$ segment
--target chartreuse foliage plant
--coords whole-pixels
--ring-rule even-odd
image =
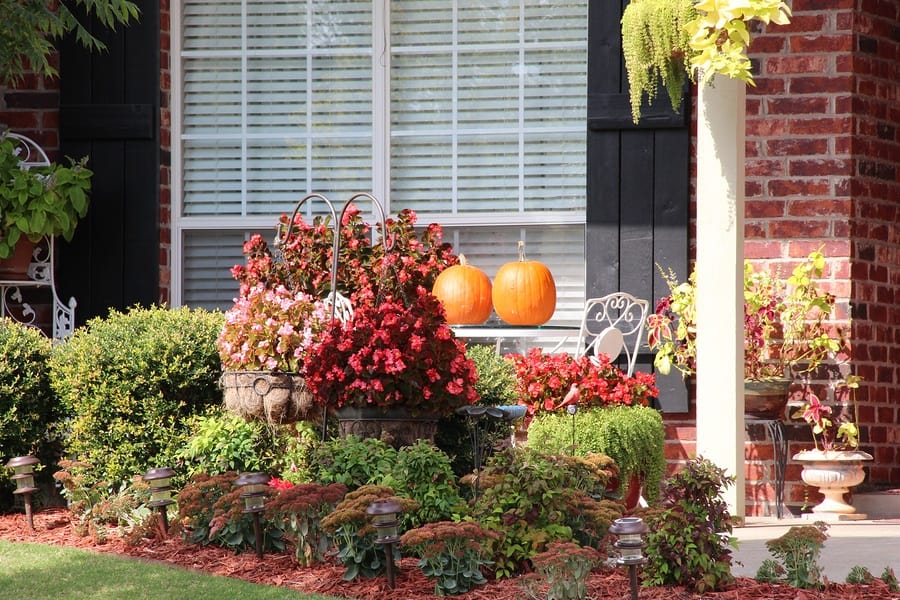
[[[50,361],[51,385],[71,417],[65,450],[70,456],[92,463],[97,478],[115,485],[155,467],[173,465],[178,451],[190,437],[189,419],[222,402],[217,385],[221,367],[215,344],[216,337],[222,323],[222,314],[202,310],[135,307],[125,313],[112,310],[107,318],[93,318],[66,341],[55,346]]]
[[[418,565],[425,576],[435,582],[435,595],[439,596],[461,594],[486,582],[482,568],[491,566],[485,541],[498,538],[498,533],[485,530],[475,522],[467,521],[462,522],[438,521],[425,524],[420,527],[407,531],[401,536],[400,544],[404,551],[419,557]]]
[[[643,584],[649,586],[682,586],[700,593],[719,589],[734,579],[731,573],[731,548],[734,544],[732,520],[722,494],[733,482],[733,478],[725,475],[725,471],[706,459],[698,457],[689,461],[682,470],[666,480],[662,494],[663,508],[648,509],[643,516],[649,528],[645,553],[648,560],[643,572]]]
[[[612,521],[623,513],[621,504],[608,500],[599,500],[598,491],[603,490],[611,474],[601,468],[604,457],[576,457],[543,455],[527,448],[510,448],[493,455],[480,477],[481,493],[472,507],[471,517],[484,528],[499,534],[499,539],[485,541],[491,549],[496,577],[508,577],[523,572],[533,556],[544,550],[548,543],[573,541],[585,546],[594,546],[605,536]]]

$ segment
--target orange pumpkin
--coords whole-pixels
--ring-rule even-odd
[[[492,286],[489,278],[482,270],[467,263],[465,256],[460,254],[459,264],[451,266],[440,273],[434,282],[432,293],[442,301],[445,307],[447,322],[453,324],[482,324],[490,315],[492,310],[491,295]]]
[[[554,313],[556,305],[556,285],[550,270],[542,262],[525,260],[524,241],[518,241],[519,261],[505,264],[498,271],[494,279],[492,294],[494,309],[503,321],[512,325],[540,325],[546,323]]]

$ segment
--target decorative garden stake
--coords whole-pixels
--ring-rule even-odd
[[[20,456],[9,460],[6,466],[14,469],[14,475],[10,478],[16,482],[16,489],[12,492],[15,494],[21,494],[24,500],[26,519],[29,529],[33,531],[34,529],[31,499],[31,495],[39,489],[35,487],[34,476],[34,467],[40,462],[35,457],[29,456]]]
[[[393,546],[400,540],[398,515],[402,510],[400,504],[388,498],[373,501],[366,510],[366,514],[372,517],[372,525],[376,531],[376,544],[385,546],[386,564],[386,569],[388,584],[391,589],[395,588],[395,581],[393,555]]]
[[[263,555],[262,532],[260,521],[260,514],[263,510],[269,484],[270,476],[264,473],[244,473],[235,480],[235,484],[244,489],[241,495],[245,502],[244,513],[251,513],[253,516],[256,554],[258,559],[262,561]]]
[[[617,561],[618,566],[628,566],[632,600],[638,600],[638,587],[636,567],[646,563],[646,559],[642,554],[642,549],[646,544],[642,536],[649,530],[642,520],[636,517],[624,517],[615,520],[609,531],[618,537],[614,545],[621,553]]]
[[[571,453],[574,457],[575,454],[576,442],[576,417],[578,410],[578,404],[571,404],[566,407],[567,412],[572,418],[572,446]]]
[[[162,537],[166,537],[169,528],[168,519],[168,507],[176,502],[172,498],[172,492],[171,479],[176,475],[175,471],[169,468],[164,467],[151,469],[146,472],[143,477],[144,481],[148,482],[151,495],[151,500],[147,505],[149,508],[158,510]]]

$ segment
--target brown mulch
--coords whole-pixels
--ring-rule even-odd
[[[236,555],[226,549],[188,544],[176,537],[160,540],[145,539],[136,545],[129,545],[116,535],[111,535],[105,543],[99,544],[89,537],[75,535],[66,509],[45,509],[34,514],[35,531],[29,531],[24,514],[0,515],[0,539],[15,542],[28,542],[73,547],[103,553],[122,555],[240,579],[261,584],[283,586],[309,593],[317,593],[358,600],[429,600],[437,597],[433,595],[434,587],[415,566],[416,559],[405,558],[400,562],[395,589],[389,589],[385,578],[343,581],[344,568],[338,565],[299,567],[289,554],[266,554],[261,562],[251,553]],[[802,590],[783,585],[761,584],[749,578],[738,578],[727,590],[700,595],[690,593],[681,588],[640,588],[639,597],[643,600],[683,600],[703,598],[722,600],[814,600],[827,599],[860,600],[896,598],[880,580],[871,585],[856,585],[829,583],[822,591]],[[627,576],[622,570],[604,570],[591,575],[588,582],[588,599],[629,599],[630,595]],[[456,598],[460,600],[521,600],[527,597],[518,581],[507,579],[488,583]]]

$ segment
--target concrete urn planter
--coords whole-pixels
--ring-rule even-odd
[[[792,458],[804,464],[801,477],[805,484],[817,487],[826,498],[812,509],[813,513],[824,517],[849,518],[856,513],[856,509],[844,500],[844,496],[851,488],[860,484],[865,480],[864,462],[874,460],[871,454],[857,450],[832,450],[828,451],[810,450],[795,454]]]

